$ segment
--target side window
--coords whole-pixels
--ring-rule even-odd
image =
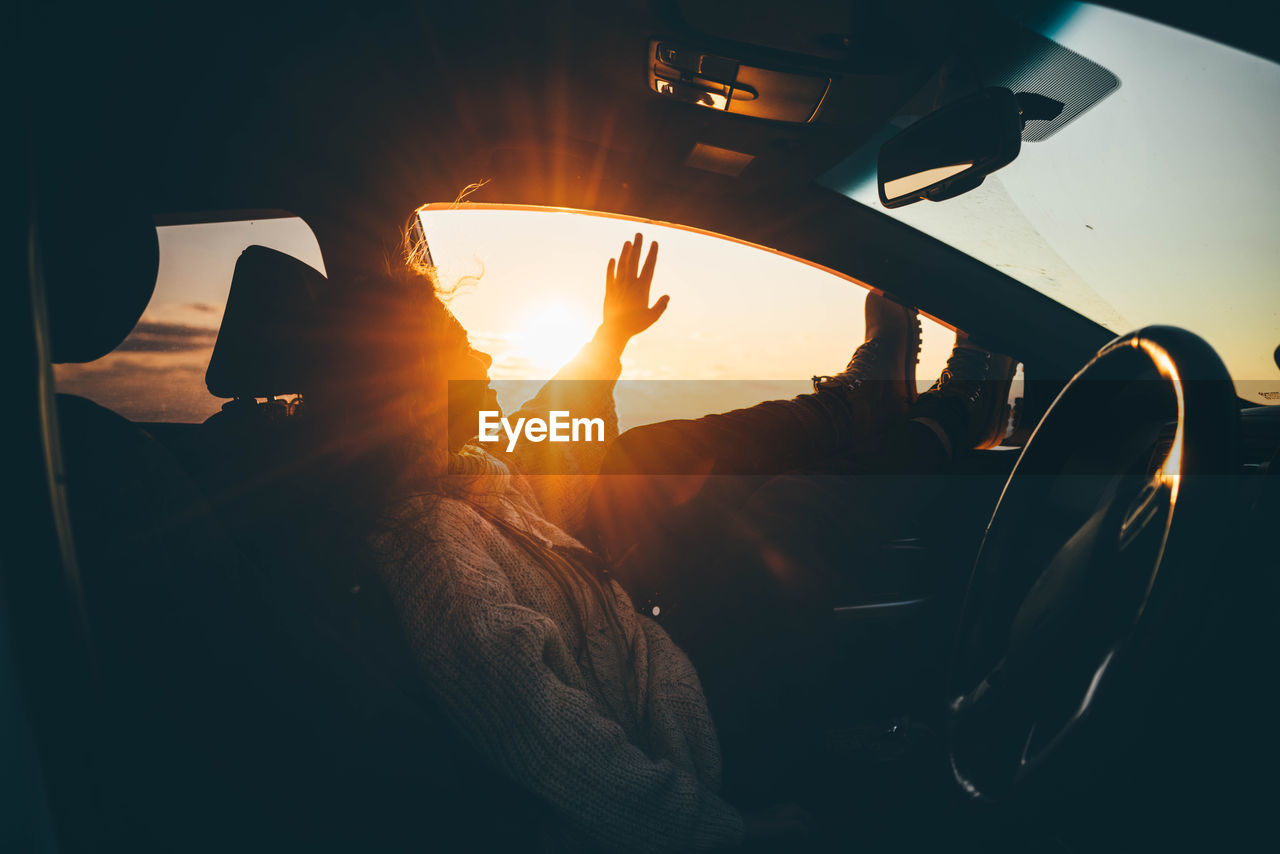
[[[159,273],[153,297],[133,331],[112,353],[90,363],[54,365],[57,392],[81,395],[138,422],[201,422],[219,410],[224,401],[207,393],[205,375],[227,300],[236,261],[245,247],[257,243],[289,254],[324,272],[323,262],[316,237],[301,218],[282,218],[161,226],[157,228],[160,251]]]
[[[606,263],[638,231],[661,246],[652,297],[670,293],[671,305],[662,319],[629,345],[616,395],[621,429],[665,419],[694,417],[811,391],[810,376],[840,372],[863,337],[865,288],[852,280],[778,252],[695,230],[617,217],[576,212],[470,205],[424,208],[420,218],[444,287],[460,285],[449,304],[477,346],[495,358],[490,372],[503,409],[514,410],[592,335],[599,322]],[[954,335],[943,326],[924,317],[923,351],[918,375],[923,389],[938,375],[950,350]]]

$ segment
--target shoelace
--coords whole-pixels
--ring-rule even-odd
[[[837,375],[816,375],[811,378],[815,391],[843,386],[852,389],[859,389],[865,381],[865,373],[873,371],[878,361],[879,340],[872,339],[861,344],[855,351],[844,371]]]
[[[966,394],[967,403],[975,403],[982,392],[984,381],[988,378],[990,354],[985,351],[963,347],[953,350],[939,379],[930,389],[931,392],[941,392],[948,388],[971,385]]]
[[[811,378],[815,391],[843,386],[852,389],[856,389],[862,386],[866,380],[866,373],[874,374],[878,368],[880,340],[875,337],[862,343],[854,352],[844,371],[836,375],[816,375]],[[917,315],[914,319],[915,327],[915,344],[914,361],[918,366],[920,359],[920,342],[922,334],[922,322]]]

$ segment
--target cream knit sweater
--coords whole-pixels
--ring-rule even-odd
[[[453,463],[453,496],[414,496],[403,501],[371,541],[377,561],[419,664],[450,718],[487,761],[548,804],[562,821],[553,832],[555,846],[630,851],[693,851],[733,846],[743,839],[743,821],[739,812],[718,796],[720,757],[715,730],[694,667],[659,625],[636,612],[624,591],[611,581],[613,620],[583,581],[566,591],[490,518],[497,517],[547,548],[583,548],[568,532],[580,520],[592,477],[608,444],[524,442],[507,460],[468,445]],[[617,434],[611,390],[618,371],[590,345],[515,416],[546,415],[552,409],[568,409],[574,417],[605,417],[608,441]]]

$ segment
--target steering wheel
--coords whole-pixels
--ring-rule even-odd
[[[1147,733],[1179,689],[1179,678],[1215,614],[1223,586],[1215,564],[1234,517],[1228,475],[1236,471],[1239,413],[1232,382],[1220,358],[1206,342],[1186,330],[1153,325],[1121,337],[1104,346],[1058,395],[1024,448],[995,509],[970,578],[948,687],[947,738],[953,777],[970,797],[995,804],[1045,804],[1100,784]]]

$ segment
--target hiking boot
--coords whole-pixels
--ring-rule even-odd
[[[921,394],[909,411],[910,418],[929,419],[941,426],[946,433],[954,450],[989,448],[999,444],[1007,431],[1009,415],[1008,395],[1017,364],[1011,357],[990,352],[975,345],[964,332],[958,332],[955,346],[940,377],[929,390]]]
[[[874,292],[868,292],[865,303],[865,341],[856,349],[845,370],[834,376],[816,376],[812,378],[815,391],[844,388],[855,389],[870,387],[876,392],[878,404],[884,415],[899,418],[905,415],[908,407],[916,398],[915,369],[919,359],[921,326],[915,310],[898,304]]]

